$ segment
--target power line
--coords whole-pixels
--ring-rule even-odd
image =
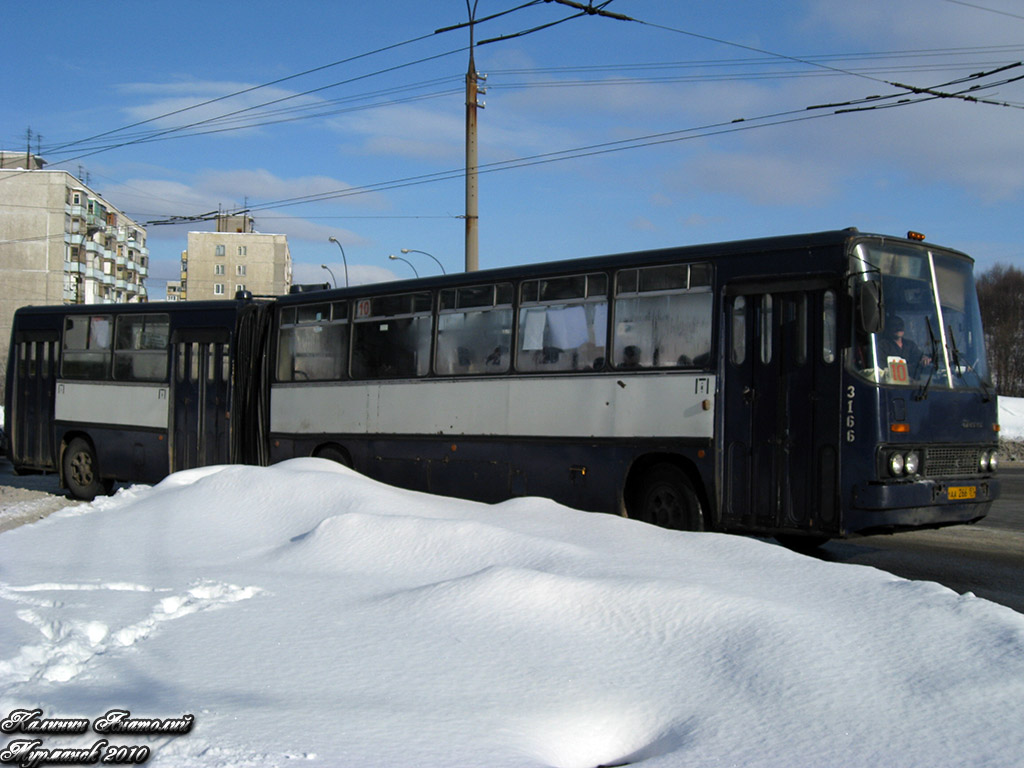
[[[992,13],[1019,19],[1024,19],[1024,15],[1016,14],[1004,11],[994,9],[961,0],[945,0],[946,2]]]
[[[776,112],[751,118],[738,118],[697,127],[653,134],[479,165],[480,174],[527,167],[712,136],[751,130],[762,127],[777,126],[885,107],[900,107],[941,98],[962,98],[968,91],[985,90],[1021,78],[1013,78],[983,85],[974,85],[962,92],[945,93],[937,89],[974,82],[981,78],[1012,67],[1007,67],[988,73],[981,73],[927,88],[917,88],[914,93],[918,98],[909,98],[906,91],[886,96],[870,96],[847,101]],[[325,192],[251,205],[247,212],[276,209],[337,199],[369,193],[456,179],[463,175],[464,169],[458,168]],[[166,222],[146,222],[148,226]],[[189,220],[201,220],[203,214]],[[983,101],[972,97],[971,101]]]

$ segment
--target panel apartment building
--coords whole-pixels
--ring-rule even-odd
[[[148,300],[145,282],[150,264],[145,229],[65,170],[43,170],[44,162],[35,155],[0,152],[0,240],[0,396],[3,392],[13,314],[20,306],[71,303],[97,304]]]
[[[179,300],[201,300],[233,298],[238,291],[248,291],[257,296],[279,295],[288,292],[292,279],[292,263],[286,235],[253,232],[253,219],[248,216],[219,216],[216,232],[188,232],[187,251],[182,254],[181,283],[168,285],[168,298]]]

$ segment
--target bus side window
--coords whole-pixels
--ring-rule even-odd
[[[709,266],[683,264],[620,271],[616,287],[614,357],[616,367],[623,369],[683,367],[704,367],[710,362],[713,295],[710,290]]]
[[[71,315],[66,317],[63,336],[63,350],[62,375],[68,378],[93,379],[109,379],[111,354],[112,319],[111,315]]]
[[[513,310],[511,306],[513,291],[511,283],[493,285],[447,289],[440,291],[435,362],[435,372],[440,375],[467,375],[508,372],[510,364]]]
[[[607,274],[593,274],[525,281],[521,285],[521,298],[516,369],[525,372],[542,372],[598,370],[604,367],[608,319]]]
[[[170,316],[162,313],[156,314],[123,315],[117,318],[114,352],[114,379],[129,381],[167,381]]]
[[[433,322],[431,295],[428,291],[410,294],[378,297],[369,300],[369,307],[364,311],[357,310],[353,330],[351,373],[355,379],[396,378],[426,376],[429,369]],[[365,299],[359,305],[366,305]]]
[[[336,302],[329,304],[304,305],[282,311],[278,336],[278,381],[304,381],[341,379],[347,366],[349,337],[347,302]]]

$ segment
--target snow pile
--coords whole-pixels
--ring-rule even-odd
[[[1024,440],[1024,398],[998,396],[999,412],[1000,434],[1002,439],[1017,440]]]
[[[759,541],[723,535],[670,532],[615,517],[577,512],[534,498],[489,506],[391,489],[324,460],[298,459],[269,468],[215,467],[176,474],[154,488],[138,487],[0,535],[0,719],[17,708],[44,710],[37,718],[101,718],[111,709],[128,710],[132,719],[195,719],[187,734],[103,734],[111,745],[145,745],[155,766],[285,766],[298,759],[313,766],[590,767],[630,763],[648,766],[1012,766],[1024,752],[1024,615],[932,583],[906,581],[870,568],[823,563]],[[39,739],[46,750],[94,744],[102,734],[32,736],[7,731],[5,739]]]

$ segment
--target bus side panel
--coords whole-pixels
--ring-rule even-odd
[[[85,437],[95,449],[101,479],[128,482],[157,483],[169,474],[169,461],[166,433],[127,427],[114,427],[57,422],[56,427],[58,434],[62,435],[62,443],[66,445],[75,436]]]
[[[582,509],[620,512],[625,478],[632,464],[644,455],[675,456],[696,466],[698,450],[708,457],[706,471],[699,471],[707,498],[712,497],[711,476],[714,377],[697,371],[622,377],[611,376],[537,377],[490,379],[275,386],[271,398],[271,461],[312,454],[324,446],[338,445],[360,473],[401,487],[492,502],[523,495],[545,496]]]
[[[354,469],[370,478],[401,488],[495,504],[515,497],[532,496],[547,498],[576,509],[618,514],[623,511],[623,484],[631,466],[642,457],[653,455],[678,458],[696,466],[703,483],[710,483],[712,475],[710,441],[695,439],[676,441],[585,441],[549,438],[463,438],[448,436],[421,437],[346,435],[278,436],[271,443],[271,463],[312,454],[324,444],[340,445],[350,457]],[[708,459],[698,459],[700,452]]]
[[[156,482],[167,475],[169,467],[167,435],[169,412],[169,384],[140,384],[62,380],[57,382],[55,406],[55,425],[65,444],[72,435],[83,435],[89,438],[96,452],[102,478],[126,481]]]

